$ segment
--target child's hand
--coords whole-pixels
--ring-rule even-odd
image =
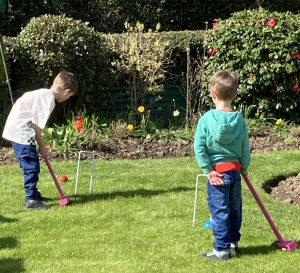
[[[211,185],[216,185],[214,186],[223,185],[223,178],[222,180],[223,175],[215,171],[213,171],[209,173],[208,172],[207,177]]]

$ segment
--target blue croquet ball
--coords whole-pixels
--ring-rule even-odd
[[[210,220],[206,220],[203,224],[203,228],[206,229],[212,229],[212,222]]]

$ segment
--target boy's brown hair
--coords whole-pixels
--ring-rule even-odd
[[[70,72],[65,71],[61,71],[55,78],[53,82],[53,84],[63,90],[70,89],[73,94],[76,94],[78,91],[78,82],[74,74]]]
[[[213,88],[217,97],[222,100],[232,100],[237,96],[238,82],[238,74],[235,72],[229,72],[225,70],[221,70],[223,71],[219,71],[214,74],[213,75],[210,80],[210,87]]]

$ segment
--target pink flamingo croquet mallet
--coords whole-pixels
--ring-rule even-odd
[[[60,186],[58,181],[52,168],[47,156],[44,156],[44,159],[46,164],[53,179],[58,190],[61,197],[61,198],[58,202],[59,205],[62,206],[68,205],[70,203],[70,199],[67,198],[64,194]]]
[[[264,215],[271,227],[274,233],[278,240],[277,244],[282,250],[287,251],[294,251],[297,247],[297,241],[293,240],[289,241],[284,241],[278,230],[274,224],[270,216],[259,197],[246,174],[242,174],[243,177],[247,185],[255,199],[257,203],[261,209]]]

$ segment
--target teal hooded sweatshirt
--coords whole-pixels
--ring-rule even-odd
[[[214,109],[207,112],[199,119],[194,140],[194,151],[198,165],[199,165],[205,174],[210,172],[213,170],[213,166],[219,163],[230,162],[240,162],[242,166],[241,172],[246,173],[250,162],[250,154],[248,130],[244,119],[239,111],[231,112],[220,111]]]

